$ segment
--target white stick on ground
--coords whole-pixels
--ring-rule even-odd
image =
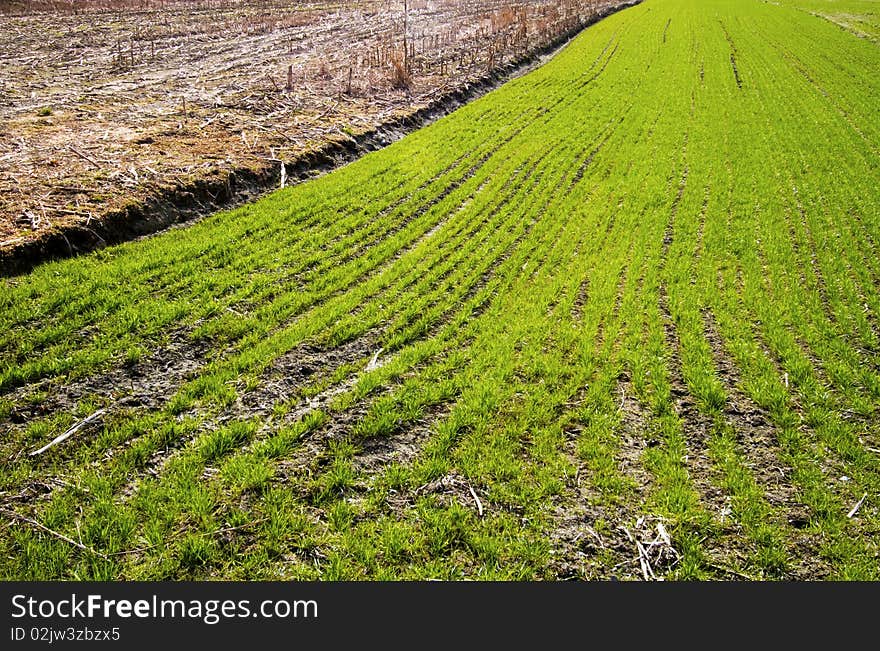
[[[652,569],[649,561],[647,553],[642,544],[637,539],[636,545],[639,556],[639,560],[645,581],[658,580]]]
[[[864,502],[867,496],[867,491],[862,497],[855,505],[848,514],[847,517],[850,518],[854,517]]]
[[[60,435],[56,437],[46,445],[39,449],[31,452],[28,456],[35,456],[40,454],[60,443],[64,441],[90,422],[92,422],[100,417],[106,412],[103,408],[98,410]]]
[[[479,516],[482,517],[483,515],[483,508],[482,504],[477,495],[474,489],[468,484],[468,488],[476,504],[478,511]]]
[[[663,542],[669,547],[672,548],[672,543],[671,538],[668,533],[664,526],[661,522],[657,522],[657,527],[658,533]]]
[[[371,359],[367,365],[364,371],[371,371],[379,367],[378,361],[379,355],[383,352],[384,348],[379,348],[373,355]]]

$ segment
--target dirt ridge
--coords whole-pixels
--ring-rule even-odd
[[[127,206],[84,224],[73,224],[47,231],[36,239],[18,243],[0,252],[0,276],[12,276],[26,273],[42,262],[69,257],[156,233],[175,225],[188,224],[219,210],[233,208],[278,188],[281,175],[281,160],[256,167],[242,167],[212,178],[201,178],[163,190],[143,203]],[[618,11],[638,4],[643,0],[629,0],[614,6],[604,8],[578,26],[536,49],[488,73],[474,81],[441,94],[426,105],[407,114],[384,122],[373,128],[344,140],[332,140],[290,161],[283,162],[288,184],[294,184],[333,170],[356,160],[367,153],[386,147],[404,136],[449,114],[461,106],[536,68],[558,52],[587,27]]]

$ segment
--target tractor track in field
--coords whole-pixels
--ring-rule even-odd
[[[582,459],[579,453],[579,441],[584,431],[577,414],[574,422],[563,429],[564,437],[561,452],[575,470],[573,477],[566,477],[563,491],[554,498],[548,514],[550,519],[546,534],[554,544],[549,570],[555,579],[567,580],[594,579],[629,580],[646,578],[640,570],[639,553],[634,536],[641,522],[651,518],[647,513],[649,499],[654,487],[652,475],[645,467],[643,456],[646,449],[657,443],[650,438],[650,414],[640,403],[628,372],[622,369],[614,382],[613,398],[617,405],[618,420],[614,428],[614,444],[609,453],[613,455],[617,478],[625,485],[621,493],[611,494],[595,485],[588,459]],[[609,320],[619,324],[619,315],[632,258],[632,247],[619,271],[610,312],[600,317],[594,338],[593,357],[618,354],[624,338],[622,329],[616,331],[615,341],[606,343],[604,334]],[[571,405],[583,404],[589,386],[594,383],[597,370],[566,404],[571,412]],[[655,568],[661,573],[669,568],[663,561]]]
[[[101,404],[106,414],[89,428],[77,433],[77,437],[83,437],[121,413],[158,412],[180,389],[188,380],[194,379],[207,364],[210,347],[201,340],[193,340],[180,332],[172,336],[172,343],[157,349],[148,359],[132,364],[121,364],[105,372],[60,384],[54,379],[46,379],[20,387],[9,394],[14,404],[9,416],[13,431],[22,431],[31,420],[54,413],[74,411],[80,401],[86,398]],[[333,372],[343,364],[369,358],[375,349],[374,341],[368,337],[363,337],[329,350],[305,341],[272,365],[263,378],[268,385],[237,398],[236,404],[189,436],[157,451],[145,464],[144,471],[154,475],[167,456],[211,427],[239,417],[265,416],[270,410],[266,403],[270,395],[289,395],[306,385],[310,377],[323,372]],[[28,406],[22,398],[35,391],[49,391],[49,395],[37,406]],[[56,461],[70,458],[70,442],[55,448],[50,453]],[[119,443],[114,449],[125,448],[137,442],[136,438]],[[111,461],[112,449],[104,452],[104,462]],[[234,344],[219,356],[235,350]]]
[[[279,328],[283,329],[288,326],[321,308],[327,302],[335,297],[342,296],[358,282],[363,282],[364,274],[359,278],[342,287],[335,288],[324,296],[319,296],[314,301],[300,309],[285,322],[280,323]],[[371,277],[377,276],[402,257],[404,253],[417,246],[418,242],[425,239],[437,231],[441,223],[420,236],[417,240],[406,247],[387,260],[377,269],[365,272]],[[304,353],[312,357],[322,349],[313,349],[310,344],[305,343],[303,348],[298,353]],[[285,366],[284,361],[280,365]]]
[[[622,522],[632,523],[636,519],[621,508],[601,502],[601,497],[597,491],[588,487],[587,481],[581,478],[581,465],[577,463],[575,477],[569,481],[562,496],[550,511],[550,527],[546,534],[553,546],[551,562],[547,570],[554,580],[599,580],[640,578],[634,566],[628,562],[633,555],[633,547],[620,527]],[[600,534],[596,529],[607,523],[612,528]],[[611,568],[624,568],[619,571]]]
[[[739,89],[742,90],[743,84],[737,64],[738,52],[737,48],[728,30],[723,21],[719,19],[719,23],[730,48],[730,62],[736,84]]]
[[[271,394],[292,394],[300,384],[296,377],[331,373],[343,364],[365,359],[376,350],[382,337],[374,330],[372,336],[361,337],[343,347],[347,352],[316,350],[309,348],[309,362],[303,367],[299,353],[287,354],[281,364],[276,360],[268,372],[268,378],[283,378],[291,373],[294,377],[293,387],[288,379],[268,380],[266,392],[261,388],[245,399],[249,402],[261,405],[260,413],[267,414],[275,403]],[[307,466],[309,461],[324,451],[329,441],[347,437],[353,424],[366,414],[367,404],[361,403],[340,414],[334,412],[331,422],[306,438],[300,452],[293,458],[282,461],[279,467],[292,469]],[[372,448],[366,450],[366,455],[385,458],[395,457],[409,458],[414,454],[427,431],[426,427],[408,426],[403,437],[393,435],[380,442],[369,440],[363,444]],[[284,416],[283,421],[292,422],[325,405],[334,397],[352,388],[358,377],[354,376],[340,383],[331,386],[318,395],[307,399]],[[515,249],[527,236],[536,222],[536,218],[490,263],[489,267],[467,291],[459,303],[466,303],[490,281],[499,266],[509,259]],[[419,340],[433,337],[448,321],[458,308],[450,308]],[[313,367],[324,364],[328,356],[338,356],[334,363],[319,370]],[[526,179],[539,167],[536,163],[528,172]],[[483,223],[489,219],[490,214],[487,210]],[[471,318],[479,317],[479,311],[471,314]],[[293,361],[292,370],[287,361],[288,357]],[[356,351],[353,356],[349,352]]]
[[[287,402],[316,378],[332,376],[344,365],[357,364],[381,352],[379,345],[382,335],[381,329],[371,329],[338,346],[330,348],[322,347],[310,342],[304,342],[287,352],[274,359],[261,375],[259,385],[254,390],[242,392],[234,407],[238,418],[249,418],[268,415],[276,405]]]
[[[225,408],[219,413],[208,417],[195,431],[174,441],[168,446],[155,452],[139,470],[139,474],[116,493],[130,498],[135,493],[140,482],[149,477],[161,477],[169,463],[202,435],[232,421],[255,420],[270,417],[276,405],[287,403],[316,378],[324,374],[331,375],[344,365],[362,362],[376,353],[376,345],[380,335],[374,331],[369,331],[361,336],[334,348],[323,349],[310,343],[304,343],[278,358],[262,375],[258,388],[240,395],[233,404]],[[246,451],[253,442],[261,439],[270,428],[298,421],[310,413],[327,406],[333,398],[351,389],[359,377],[355,372],[322,390],[316,395],[300,400],[278,421],[270,421],[255,434],[250,444],[238,449]]]
[[[810,512],[801,499],[801,490],[793,482],[794,471],[780,456],[777,429],[766,412],[741,390],[742,383],[738,367],[728,355],[711,311],[707,309],[703,313],[706,338],[710,346],[717,371],[724,383],[727,395],[723,413],[725,421],[735,432],[738,453],[742,455],[745,466],[760,488],[764,499],[773,510],[785,533],[788,560],[785,576],[792,580],[801,580],[825,574],[828,570],[813,559],[819,557],[819,542],[815,535],[805,531],[810,525]]]
[[[280,365],[276,361],[264,375],[269,378],[284,377],[286,372],[278,368],[288,369],[287,357],[293,362],[292,374],[309,377],[318,373],[314,367],[324,363],[328,355],[338,357],[334,363],[319,370],[321,374],[331,373],[344,364],[363,360],[376,352],[382,335],[376,330],[342,346],[344,353],[337,348],[326,351],[307,346],[310,362],[304,371],[298,353],[285,355]],[[430,418],[428,423],[421,422],[409,425],[401,432],[379,440],[368,439],[363,442],[363,452],[368,459],[367,466],[375,465],[368,460],[395,457],[410,459],[417,451],[435,418]],[[321,435],[313,433],[306,439],[309,443],[295,459],[283,461],[285,467],[298,467],[325,449],[327,441],[347,436],[351,426],[366,413],[366,405],[362,403],[341,414],[333,414],[331,423],[321,428]],[[498,268],[511,257],[516,249],[526,238],[538,221],[537,217],[497,256],[464,295],[458,304],[465,304],[490,282]],[[354,376],[343,382],[330,386],[317,396],[307,398],[282,418],[284,422],[296,421],[318,408],[327,404],[329,400],[353,387],[358,377]],[[272,393],[278,393],[278,386],[289,395],[295,392],[286,380],[277,381],[269,379],[269,396],[261,387],[249,401],[262,405],[260,412],[266,414],[275,403],[270,403]],[[446,311],[418,341],[433,338],[449,321],[458,308],[454,307]],[[471,310],[470,319],[477,318],[491,301],[490,296],[475,310]],[[436,416],[437,408],[432,408],[430,412]]]
[[[459,211],[465,207],[472,198],[486,185],[482,184],[467,197],[463,199],[455,212],[449,214],[401,248],[369,269],[365,270],[355,278],[325,293],[299,309],[278,326],[282,329],[287,327],[313,313],[322,306],[335,298],[342,296],[356,286],[370,279],[377,278],[400,262],[403,257],[417,248],[419,244],[436,234]],[[468,178],[473,178],[482,163],[471,168]],[[512,134],[496,147],[495,152],[513,138],[516,134]],[[367,248],[378,246],[388,238],[381,238]],[[440,199],[428,201],[430,205],[424,207],[425,212]],[[508,203],[513,199],[507,195],[502,205]],[[362,304],[366,303],[373,296],[366,296]],[[466,180],[461,180],[455,187],[459,187]],[[483,162],[487,161],[491,153],[483,158]],[[443,257],[448,257],[451,252],[447,252]],[[414,278],[410,282],[416,282],[419,278]],[[509,187],[511,179],[504,186]],[[379,288],[378,293],[386,290]],[[451,187],[449,193],[456,189]],[[534,167],[529,173],[533,173]],[[488,214],[484,219],[488,219]]]
[[[708,513],[715,517],[724,511],[726,500],[725,492],[716,485],[718,472],[714,465],[708,443],[713,426],[712,420],[702,412],[690,391],[682,373],[681,346],[678,334],[668,310],[667,299],[661,297],[661,307],[663,326],[669,350],[668,364],[670,371],[671,387],[670,391],[674,411],[679,421],[688,450],[687,459],[688,474],[699,494],[701,502],[705,504]]]
[[[705,232],[706,220],[711,191],[711,187],[707,185],[700,211],[697,235],[697,242],[694,254],[694,262],[698,265],[702,259],[705,247]],[[695,273],[691,278],[691,285],[695,285],[697,281]]]
[[[641,518],[649,518],[642,512],[646,509],[653,484],[651,474],[644,468],[643,453],[649,445],[650,417],[638,400],[627,375],[624,371],[617,380],[616,394],[619,398],[619,424],[616,428],[616,444],[613,450],[618,476],[629,486],[623,495],[609,496],[591,482],[592,470],[578,455],[578,439],[583,429],[579,426],[566,428],[562,452],[575,470],[574,476],[567,479],[563,490],[548,510],[550,520],[546,535],[555,544],[550,569],[555,579],[581,579],[620,580],[643,579],[638,560],[639,554],[633,535]],[[663,573],[667,567],[659,565],[653,569]]]
[[[117,387],[126,386],[137,392],[145,405],[155,404],[158,399],[169,397],[173,392],[175,382],[197,371],[204,363],[203,357],[208,348],[196,342],[184,340],[183,335],[175,335],[172,343],[166,349],[160,349],[151,356],[150,365],[145,367],[143,363],[120,365],[104,373],[58,387],[51,378],[28,383],[9,394],[17,404],[24,395],[47,388],[53,390],[49,402],[34,409],[13,410],[11,417],[12,422],[24,422],[45,413],[71,407],[74,400],[91,393],[105,396]],[[515,137],[515,132],[486,155],[460,179],[456,180],[438,196],[432,198],[385,235],[371,245],[367,245],[367,249],[406,227],[412,220],[421,215],[474,175],[481,165],[487,161],[496,150]],[[342,294],[362,277],[307,306],[297,316],[319,306],[334,296]],[[149,385],[160,388],[151,397],[143,391],[143,385]],[[391,261],[399,259],[407,249],[402,249]],[[124,399],[129,404],[138,400],[137,396]],[[355,255],[351,254],[339,264],[355,259]],[[138,387],[134,387],[134,379],[138,379]],[[426,185],[439,177],[433,177]]]
[[[449,413],[451,407],[448,402],[430,407],[427,415],[414,423],[409,423],[387,436],[369,438],[359,443],[359,448],[352,459],[356,470],[373,476],[390,462],[409,463],[416,458],[433,431],[433,425]],[[470,508],[477,509],[472,490],[483,496],[479,507],[491,508],[484,489],[454,475],[449,475],[418,489],[413,493],[399,493],[387,501],[394,512],[411,507],[418,495],[436,495],[442,504],[453,499]],[[553,197],[552,193],[546,205],[540,209],[525,228],[490,264],[488,269],[482,273],[478,281],[468,289],[460,303],[466,303],[494,277],[497,269],[509,259],[539,221]],[[315,440],[314,446],[286,464],[289,469],[302,468],[309,458],[314,458],[327,446]],[[322,433],[320,439],[339,437],[346,437],[352,423],[348,419],[338,427],[335,421],[326,434]],[[490,296],[475,310],[471,312],[471,318],[477,318],[491,301]],[[530,167],[527,177],[539,167],[536,163]],[[440,325],[446,322],[444,317]]]
[[[429,210],[451,194],[474,176],[498,150],[513,139],[520,129],[499,144],[484,155],[460,177],[454,179],[442,190],[411,211],[407,211],[404,217],[379,237],[359,247],[353,247],[348,254],[336,263],[341,264],[350,262],[362,256],[396,234],[406,229],[410,224],[426,214]],[[436,228],[446,220],[440,222],[408,245],[401,249],[390,258],[390,262],[394,262],[414,248]],[[479,193],[483,186],[481,185],[467,198],[462,201],[461,207],[466,206],[469,199]],[[451,171],[447,169],[444,173],[427,182],[425,186]],[[399,204],[404,204],[406,200],[402,200]],[[389,208],[389,213],[394,209]]]
[[[327,455],[333,443],[346,442],[354,445],[354,451],[349,460],[355,476],[354,482],[343,494],[353,498],[369,489],[372,480],[392,463],[407,465],[417,458],[426,442],[433,436],[435,424],[451,412],[453,401],[444,401],[427,405],[419,417],[412,421],[399,422],[393,431],[380,435],[362,438],[355,435],[354,428],[367,413],[372,402],[383,395],[390,395],[387,390],[379,394],[364,398],[341,412],[331,412],[329,421],[303,438],[297,448],[276,462],[272,482],[277,485],[290,487],[309,503],[317,506],[314,482],[320,477],[329,459]],[[323,394],[299,407],[294,411],[297,420],[315,409],[321,401],[325,402],[355,386],[351,381],[326,390]],[[401,497],[387,501],[391,509],[402,507]],[[425,367],[427,360],[416,367]],[[317,501],[322,503],[329,495]]]
[[[108,371],[74,381],[60,384],[51,378],[21,388],[11,395],[19,395],[10,415],[10,432],[16,432],[20,437],[29,422],[55,413],[74,412],[82,400],[86,399],[101,407],[103,414],[92,423],[82,428],[69,440],[56,446],[35,459],[35,464],[51,463],[56,464],[71,461],[78,450],[77,440],[94,437],[97,432],[128,416],[158,412],[179,390],[182,384],[198,375],[207,362],[208,347],[177,333],[170,344],[161,347],[146,360],[114,368]],[[89,462],[92,468],[110,461],[116,451],[123,450],[137,442],[142,434],[103,450],[100,457]],[[20,396],[36,389],[49,391],[48,398],[31,409],[22,405]],[[65,477],[71,469],[64,468],[53,480],[55,489],[68,485]],[[16,436],[12,443],[19,448],[11,463],[31,450],[23,447]],[[38,491],[31,496],[51,497],[52,491]],[[27,448],[39,446],[34,444]]]
[[[501,202],[482,211],[482,220],[469,226],[469,232],[473,234],[482,233],[487,223],[506,206],[515,199],[515,195],[504,193],[518,178],[522,184],[530,182],[535,186],[539,183],[542,173],[539,169],[539,164],[549,152],[545,152],[519,179],[519,174],[523,173],[523,168],[519,169],[505,181],[501,193],[504,197]],[[451,213],[434,226],[394,255],[383,268],[388,268],[397,263],[406,255],[433,236],[463,210],[485,185],[485,183],[480,186]],[[491,262],[488,269],[482,274],[480,280],[468,289],[461,301],[466,302],[489,280],[497,267],[510,255],[504,252]],[[454,271],[454,267],[450,266],[432,279],[434,289]],[[507,247],[508,251],[521,242],[523,237],[532,229],[527,228],[525,233],[515,239],[513,243]],[[448,260],[456,251],[449,248],[443,255],[440,262]],[[429,273],[425,271],[422,275],[411,280],[410,285]],[[437,304],[442,299],[438,298],[427,307]]]
[[[612,125],[607,128],[604,133],[600,135],[595,145],[581,162],[578,166],[565,193],[569,194],[582,180],[587,170],[597,155],[606,143],[616,132],[618,127],[624,122],[627,115],[632,108],[630,104],[615,121]]]
[[[60,383],[56,377],[45,378],[21,386],[2,396],[15,403],[9,416],[11,423],[22,424],[50,413],[73,410],[81,399],[93,397],[110,407],[136,407],[154,409],[171,396],[185,379],[194,376],[205,364],[210,348],[202,342],[191,340],[182,331],[171,335],[169,344],[160,346],[146,359],[131,363],[122,363],[106,371]],[[48,396],[38,404],[30,406],[23,405],[27,396],[36,392],[45,392]]]
[[[767,502],[786,522],[794,530],[804,529],[809,523],[809,513],[800,498],[800,491],[792,482],[793,469],[779,457],[778,431],[771,421],[769,415],[741,390],[742,381],[738,367],[727,353],[712,312],[707,308],[703,313],[705,337],[711,349],[715,367],[727,391],[727,400],[724,407],[724,418],[736,433],[737,446],[745,459],[744,463],[760,487]]]
[[[589,300],[590,290],[590,276],[588,271],[580,281],[577,289],[570,313],[570,319],[576,324],[580,324],[582,317],[584,308],[587,304]]]
[[[398,233],[411,223],[417,217],[425,214],[430,207],[438,202],[462,184],[467,178],[455,181],[441,192],[442,196],[435,196],[408,213],[406,217],[387,230],[363,244],[360,248],[356,246],[348,247],[349,254],[334,260],[334,264],[343,264],[356,258],[378,245],[381,241]],[[405,206],[416,196],[427,189],[431,184],[451,173],[472,152],[468,152],[460,156],[444,169],[401,197],[381,209],[371,220],[379,221]],[[293,281],[302,284],[306,277],[314,273],[317,262],[286,277],[279,277],[277,282],[281,283],[289,281]],[[322,245],[322,250],[332,249],[334,245],[342,244],[346,238],[351,238],[352,233],[345,233],[332,238]],[[476,167],[482,166],[497,149],[482,158]],[[465,174],[469,178],[477,171],[474,167]],[[407,184],[405,180],[398,185],[402,188]]]
[[[642,405],[638,398],[637,393],[627,372],[623,370],[617,379],[616,395],[620,396],[619,411],[621,415],[620,440],[617,451],[619,470],[622,477],[632,480],[640,503],[645,504],[650,494],[653,481],[651,474],[644,466],[644,453],[647,448],[659,445],[658,441],[650,436],[651,431],[649,410]]]
[[[359,373],[353,373],[328,386],[316,394],[301,398],[284,413],[264,424],[244,446],[236,449],[235,454],[246,454],[273,432],[302,420],[315,411],[322,410],[330,416],[328,421],[299,439],[294,450],[273,462],[274,473],[271,484],[297,486],[297,494],[311,504],[315,496],[312,478],[319,476],[332,442],[350,441],[358,447],[352,461],[357,470],[375,472],[391,461],[404,462],[413,458],[430,434],[431,426],[446,408],[442,403],[428,407],[424,416],[415,422],[402,424],[396,431],[387,436],[353,439],[353,428],[367,413],[374,400],[389,393],[387,388],[380,393],[373,393],[338,411],[329,408],[334,399],[353,389],[361,377]],[[162,479],[163,469],[182,448],[203,433],[224,422],[242,419],[241,406],[248,405],[246,412],[248,418],[268,417],[276,405],[286,401],[300,389],[307,387],[311,378],[322,373],[329,374],[347,364],[358,364],[370,356],[366,370],[378,369],[388,363],[395,354],[382,358],[374,348],[381,339],[380,330],[372,330],[333,349],[322,349],[305,343],[286,354],[281,364],[267,369],[263,376],[266,382],[249,396],[241,399],[221,416],[210,421],[175,449],[158,454],[151,461],[146,474],[142,474],[116,493],[127,500],[135,494],[141,482],[152,477]],[[289,370],[294,380],[281,379],[285,395],[279,401],[271,401],[279,392],[272,389],[285,374],[278,367]],[[206,465],[201,479],[211,482],[216,471]],[[435,336],[442,326],[438,325],[423,338]],[[174,535],[178,537],[188,528],[184,522]],[[250,509],[247,496],[243,495],[242,508]],[[318,507],[315,512],[320,517],[324,512]],[[416,368],[424,366],[429,361],[423,360]]]
[[[714,517],[725,510],[725,493],[716,486],[717,471],[713,464],[708,442],[713,425],[710,419],[699,408],[689,389],[684,377],[681,356],[681,342],[670,307],[670,299],[666,280],[661,278],[659,285],[659,314],[669,355],[667,365],[669,369],[671,387],[670,392],[675,413],[678,418],[689,451],[687,457],[688,474],[699,494],[701,502],[707,506],[707,511]],[[690,133],[686,131],[681,151],[682,171],[670,209],[661,244],[659,267],[662,275],[666,270],[669,252],[675,237],[675,226],[680,204],[686,188],[689,174],[689,167],[686,161]],[[691,113],[692,119],[694,107],[692,102]]]
[[[360,448],[353,460],[354,469],[358,472],[370,476],[376,475],[393,463],[404,465],[409,464],[417,458],[433,434],[435,425],[451,413],[451,403],[432,404],[419,419],[402,426],[388,435],[368,438],[362,441]]]
[[[550,203],[558,197],[551,195],[549,199],[544,203],[530,220],[521,233],[509,243],[502,253],[490,264],[489,268],[481,274],[479,281],[472,286],[463,297],[462,302],[466,302],[485,286],[495,273],[497,269],[511,257],[517,248],[530,234],[535,226],[546,214]],[[550,153],[548,149],[534,163],[523,181],[528,180],[544,159]],[[576,184],[569,183],[567,188],[561,192],[563,197],[568,196],[573,190]],[[488,302],[484,302],[482,308],[472,313],[472,318],[481,315],[484,308],[488,306]],[[611,134],[608,134],[593,150],[593,155],[598,151]],[[505,190],[512,182],[514,177],[512,175],[505,183]],[[535,183],[539,182],[542,172],[538,172],[538,178]],[[537,263],[533,274],[542,264]],[[559,184],[563,183],[564,175],[560,179]]]

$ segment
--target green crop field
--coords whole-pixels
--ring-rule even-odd
[[[647,0],[591,26],[546,65],[392,145],[334,172],[191,226],[74,259],[41,265],[29,274],[0,280],[0,574],[6,579],[664,579],[880,579],[880,4],[875,0]]]

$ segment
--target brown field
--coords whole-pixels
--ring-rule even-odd
[[[409,4],[351,0],[341,2],[291,1],[87,1],[73,2],[0,2],[0,258],[60,234],[92,232],[98,246],[116,222],[149,221],[153,210],[171,210],[176,220],[186,215],[175,208],[211,208],[243,195],[242,178],[250,179],[250,190],[278,184],[282,162],[300,161],[329,143],[340,143],[411,114],[453,91],[497,73],[586,24],[597,11],[617,3],[592,0],[480,0],[411,0]]]

